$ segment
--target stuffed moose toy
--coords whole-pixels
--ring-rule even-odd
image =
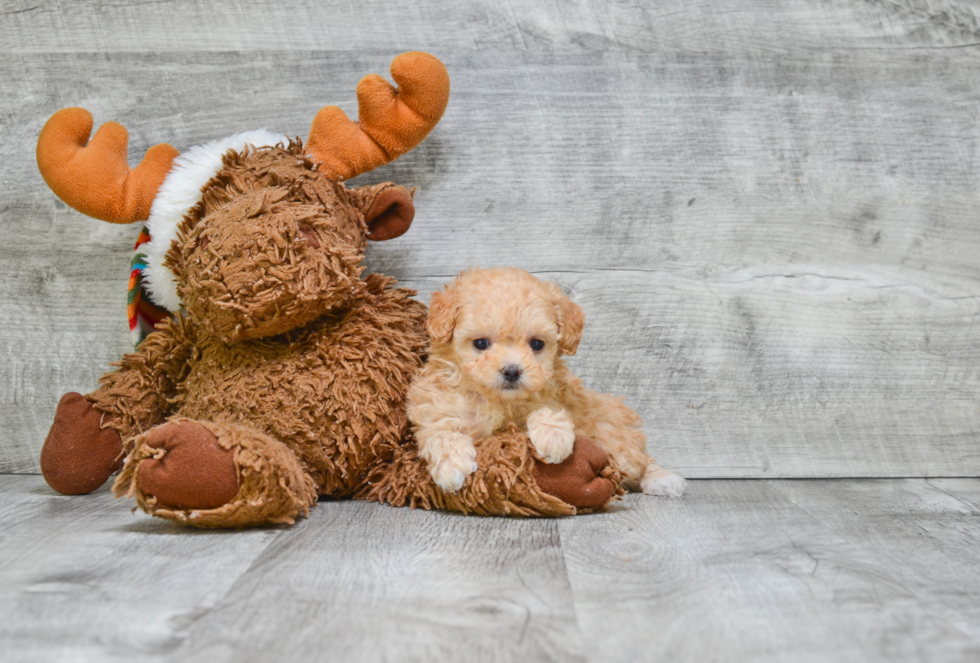
[[[39,136],[36,159],[46,183],[64,202],[82,213],[114,224],[148,220],[137,247],[139,287],[129,293],[131,328],[141,317],[148,335],[88,396],[70,392],[61,399],[41,454],[41,469],[50,486],[64,495],[93,492],[116,471],[115,496],[132,496],[147,513],[197,527],[234,527],[293,522],[322,496],[346,497],[488,515],[564,515],[599,508],[620,491],[618,479],[593,441],[578,439],[573,455],[559,466],[541,464],[524,432],[503,431],[478,443],[478,469],[455,494],[435,487],[417,450],[405,413],[406,390],[425,360],[427,309],[391,278],[374,274],[361,278],[366,242],[390,240],[407,231],[414,217],[413,190],[389,183],[348,189],[344,181],[387,163],[417,146],[440,120],[448,101],[449,79],[445,67],[433,56],[418,52],[399,55],[390,66],[397,90],[376,74],[365,77],[358,86],[359,120],[352,123],[337,106],[325,107],[315,116],[307,143],[265,131],[246,132],[179,153],[166,143],[152,147],[134,170],[126,162],[128,134],[122,126],[107,122],[89,142],[93,119],[83,108],[67,108],[52,115]]]

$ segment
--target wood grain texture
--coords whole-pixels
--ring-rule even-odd
[[[115,661],[156,658],[173,650],[182,641],[181,634],[220,600],[280,531],[272,528],[230,533],[197,531],[132,515],[127,502],[113,500],[107,487],[88,496],[65,497],[54,494],[39,476],[19,477],[8,475],[0,477],[0,650],[5,661],[80,660]]]
[[[980,512],[980,484],[968,478],[939,478],[928,480],[929,484],[950,495],[962,501],[976,511]]]
[[[271,545],[216,607],[194,623],[181,647],[173,652],[172,661],[209,661],[215,657],[233,661],[308,660],[312,650],[335,661],[582,661],[579,636],[556,521],[470,517],[393,508],[361,502],[322,502],[293,536],[286,536]]]
[[[894,579],[909,591],[930,613],[940,617],[976,641],[980,642],[980,580],[976,570],[980,564],[980,550],[976,526],[980,520],[980,509],[929,483],[909,480],[869,482],[782,482],[771,484],[774,489],[839,535],[860,542],[879,562],[891,569]],[[958,586],[937,591],[951,576],[959,579]],[[974,480],[960,480],[976,490],[978,482]]]
[[[433,0],[397,8],[373,0],[363,3],[137,2],[78,4],[6,2],[0,10],[0,125],[6,138],[0,145],[0,353],[0,471],[33,472],[59,396],[68,390],[90,391],[103,371],[128,348],[124,312],[129,250],[139,229],[110,227],[64,208],[42,182],[32,158],[36,136],[47,117],[62,106],[83,105],[101,122],[115,118],[130,129],[130,162],[158,141],[182,148],[260,125],[304,137],[317,108],[337,102],[353,116],[355,82],[368,71],[385,72],[392,56],[406,48],[433,49],[449,66],[454,93],[442,124],[414,153],[354,183],[390,181],[421,186],[414,229],[401,239],[369,248],[368,265],[419,289],[421,299],[468,265],[514,264],[562,283],[586,310],[588,325],[574,368],[596,389],[622,394],[645,417],[652,452],[665,465],[690,476],[960,476],[980,473],[980,298],[980,145],[976,7],[955,2],[750,2],[733,11],[712,2],[509,2],[460,5]]]
[[[975,606],[975,576],[961,583],[962,569],[973,564],[974,552],[961,544],[977,535],[977,522],[954,500],[918,480],[896,483],[867,481],[694,482],[684,499],[664,502],[641,496],[628,497],[624,506],[603,518],[577,518],[560,521],[561,537],[587,658],[609,661],[664,660],[773,661],[863,661],[890,660],[967,661],[980,655]],[[933,566],[927,578],[916,575],[939,558],[958,564]],[[925,540],[915,523],[936,533]],[[894,493],[902,493],[906,500],[893,502]],[[814,502],[824,507],[814,517]],[[810,499],[794,499],[801,492]]]
[[[980,618],[976,604],[979,511],[924,480],[762,481],[692,481],[686,497],[670,500],[630,495],[610,512],[560,520],[515,520],[412,511],[356,502],[322,502],[293,527],[201,533],[135,513],[103,491],[87,496],[56,496],[38,476],[0,475],[0,652],[4,661],[308,661],[625,661],[648,660],[742,661],[945,662],[975,660],[980,653]],[[957,490],[977,495],[980,479],[958,479]]]
[[[417,151],[359,182],[393,181],[421,185],[415,227],[405,238],[371,248],[368,264],[428,293],[469,264],[513,264],[562,282],[585,309],[589,323],[575,368],[594,388],[622,394],[646,418],[652,453],[665,465],[692,476],[958,476],[980,471],[976,440],[980,424],[977,332],[980,328],[980,232],[973,192],[979,189],[976,71],[954,52],[929,55],[861,52],[818,59],[747,60],[631,53],[460,53],[444,56],[453,74],[454,96],[443,123]],[[310,53],[200,54],[179,55],[29,55],[0,57],[0,70],[15,91],[5,99],[10,140],[0,147],[0,178],[8,185],[0,211],[4,245],[0,268],[7,290],[1,323],[7,344],[2,414],[7,433],[0,466],[9,471],[36,471],[36,457],[60,393],[90,390],[101,371],[127,347],[123,314],[128,249],[137,228],[113,228],[67,210],[48,192],[28,157],[43,120],[61,105],[84,104],[101,120],[118,119],[131,129],[131,160],[156,141],[184,146],[259,125],[302,135],[318,105],[337,100],[352,111],[353,82],[362,72],[383,69],[391,55]],[[266,89],[255,85],[279,71]]]
[[[128,512],[129,502],[113,501],[107,491],[79,497],[58,497],[37,477],[0,476],[0,647],[5,661],[90,660],[263,661],[346,660],[514,661],[525,660],[580,661],[580,644],[555,521],[476,518],[391,508],[362,502],[322,502],[293,527],[221,532],[196,531]]]
[[[291,0],[272,4],[258,0],[179,0],[173,3],[150,0],[75,2],[71,0],[6,0],[0,10],[0,50],[7,52],[97,52],[290,50],[450,49],[707,51],[762,54],[834,48],[964,48],[980,43],[980,22],[975,4],[952,0],[887,0],[874,2],[797,0],[757,0],[734,7],[712,0],[645,2],[641,0],[478,0],[464,3],[442,0],[406,3]]]

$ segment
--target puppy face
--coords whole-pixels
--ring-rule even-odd
[[[443,291],[434,294],[430,305],[429,330],[432,341],[432,352],[455,363],[469,383],[488,396],[503,399],[517,399],[539,391],[548,384],[552,376],[555,359],[564,354],[575,354],[585,320],[581,309],[566,297],[557,285],[543,282],[521,269],[497,268],[464,272]]]

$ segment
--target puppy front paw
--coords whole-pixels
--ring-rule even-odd
[[[446,492],[454,493],[460,489],[468,476],[477,470],[476,451],[472,438],[464,434],[455,432],[440,432],[429,437],[421,450],[421,455],[428,465],[431,476],[439,488]]]
[[[561,463],[573,452],[575,437],[573,422],[565,410],[554,410],[550,408],[544,407],[532,412],[527,419],[528,433],[534,447],[547,463]]]

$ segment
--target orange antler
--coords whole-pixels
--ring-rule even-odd
[[[51,190],[69,206],[89,216],[113,223],[130,223],[148,218],[152,201],[179,151],[167,144],[159,144],[149,149],[140,164],[134,169],[129,168],[127,160],[128,131],[122,126],[113,122],[103,124],[92,139],[88,141],[93,125],[92,115],[83,108],[66,108],[55,113],[46,123],[39,136],[36,155],[40,172]]]
[[[409,52],[396,56],[391,65],[391,75],[399,86],[396,90],[382,78],[373,74],[363,77],[358,86],[359,120],[354,124],[337,106],[328,106],[319,111],[312,124],[307,145],[308,152],[320,163],[317,170],[334,179],[346,180],[390,162],[417,146],[438,123],[447,105],[449,94],[449,77],[445,67],[435,56],[419,52]]]

